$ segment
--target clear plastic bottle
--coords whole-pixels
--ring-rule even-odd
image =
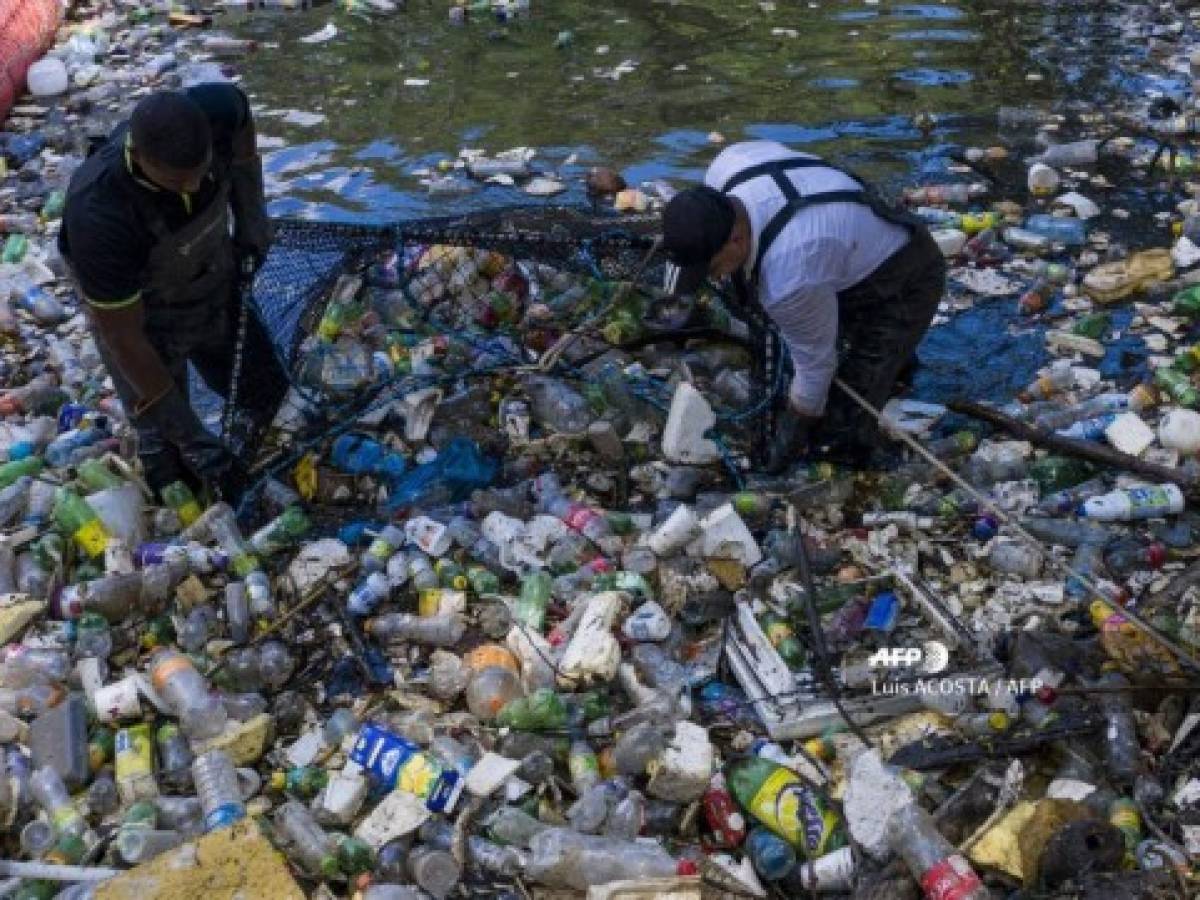
[[[1094,683],[1096,687],[1109,689],[1100,694],[1098,699],[1106,724],[1104,736],[1104,755],[1107,775],[1118,783],[1124,785],[1132,784],[1138,773],[1140,757],[1140,745],[1129,694],[1126,690],[1130,683],[1121,673],[1111,672],[1104,675]]]
[[[612,807],[605,825],[605,835],[612,838],[633,841],[641,832],[645,823],[646,798],[638,791],[632,790]]]
[[[246,575],[244,581],[251,615],[258,619],[274,620],[278,614],[269,576],[261,571],[254,571]]]
[[[192,764],[192,776],[194,787],[203,811],[205,832],[210,832],[229,826],[245,817],[246,809],[242,798],[237,772],[229,755],[223,751],[214,749],[197,756]]]
[[[527,872],[531,880],[546,886],[586,891],[590,885],[618,881],[675,877],[679,865],[659,844],[625,841],[602,836],[587,835],[563,828],[552,828],[534,836],[531,841],[531,855]]]
[[[187,657],[175,650],[165,648],[156,651],[150,662],[150,675],[153,687],[173,711],[179,716],[183,730],[192,739],[201,740],[214,737],[222,732],[227,722],[227,715],[219,695],[210,690],[208,682],[195,668]]]
[[[459,616],[451,614],[423,617],[405,613],[393,613],[370,619],[365,624],[366,632],[380,642],[405,641],[432,646],[455,647],[462,639],[466,630],[465,624]]]
[[[352,615],[361,616],[369,615],[390,596],[391,584],[385,574],[377,571],[369,575],[352,590],[347,599],[347,609]]]
[[[959,900],[989,900],[990,894],[965,858],[957,850],[939,831],[931,816],[914,802],[906,804],[891,814],[889,828],[889,835],[892,847],[901,857],[914,877],[918,880],[926,900],[941,900],[951,896]]]
[[[146,862],[180,845],[185,838],[179,831],[141,828],[123,828],[118,831],[115,843],[117,856],[124,865],[136,866]]]
[[[513,806],[502,806],[485,821],[485,829],[492,839],[502,844],[523,847],[527,847],[534,836],[553,827],[530,815],[520,808]]]
[[[64,650],[49,648],[33,647],[21,644],[14,644],[3,648],[0,652],[0,682],[8,687],[19,688],[41,683],[64,683],[71,673],[72,665],[70,654]]]
[[[283,642],[276,640],[270,640],[262,643],[258,648],[259,664],[261,676],[264,683],[271,691],[279,691],[287,684],[295,668],[295,663],[292,653]]]
[[[382,571],[386,568],[389,560],[405,544],[406,539],[402,530],[393,525],[387,525],[376,534],[367,548],[360,557],[360,564],[363,571],[369,574]]]
[[[160,725],[156,732],[155,739],[158,754],[159,772],[163,781],[173,786],[182,787],[190,783],[191,767],[194,756],[187,740],[177,726],[172,723]]]
[[[584,432],[594,417],[588,402],[583,396],[560,380],[545,376],[529,376],[523,379],[523,386],[530,400],[530,407],[533,418],[543,427],[552,431],[569,434],[578,434]]]
[[[34,771],[30,780],[30,788],[34,800],[46,814],[58,834],[80,837],[86,829],[86,822],[73,803],[61,776],[52,767],[44,766]]]
[[[461,880],[462,872],[460,865],[450,853],[429,845],[421,845],[414,848],[409,854],[407,860],[407,869],[412,880],[422,889],[439,900],[451,894]]]
[[[1030,163],[1039,162],[1047,166],[1058,167],[1094,164],[1098,159],[1098,153],[1099,141],[1095,139],[1088,139],[1073,142],[1058,144],[1051,144],[1042,153],[1028,158],[1025,162]]]
[[[245,583],[241,581],[231,581],[226,584],[225,591],[225,616],[230,638],[235,644],[244,644],[250,639],[252,624],[249,603]]]
[[[275,829],[286,845],[289,856],[296,860],[310,875],[328,880],[337,879],[341,873],[337,861],[334,846],[329,836],[313,817],[308,808],[294,801],[287,801],[275,811],[273,819]]]
[[[1034,548],[1022,542],[1011,540],[996,540],[992,545],[988,559],[989,565],[993,571],[1003,574],[1020,576],[1024,578],[1035,578],[1040,574],[1044,563],[1044,556]]]
[[[472,674],[466,688],[466,699],[468,707],[472,714],[484,721],[492,721],[508,702],[523,695],[519,667],[516,659],[506,648],[495,644],[487,644],[475,649],[464,659]]]

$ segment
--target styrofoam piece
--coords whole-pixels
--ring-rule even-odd
[[[321,729],[313,728],[301,734],[285,751],[285,756],[291,767],[303,767],[312,764],[326,747]]]
[[[875,859],[882,862],[892,854],[889,839],[889,822],[894,811],[904,805],[913,802],[912,792],[899,776],[898,769],[883,763],[879,751],[875,749],[857,754],[850,762],[848,782],[843,802],[843,807],[849,831],[855,843]]]
[[[467,774],[465,781],[465,789],[477,797],[488,797],[502,786],[520,767],[521,761],[505,757],[488,751],[478,761]]]
[[[703,436],[716,424],[716,417],[709,403],[699,391],[689,383],[681,382],[676,389],[662,437],[662,449],[665,457],[669,462],[699,465],[710,464],[720,459],[720,451],[716,443]]]
[[[417,831],[431,814],[422,799],[414,794],[401,790],[395,790],[385,796],[382,802],[355,828],[354,835],[368,844],[377,851],[386,843]]]
[[[1200,261],[1200,248],[1186,236],[1181,236],[1171,250],[1172,259],[1177,268],[1182,269],[1189,268]]]
[[[930,235],[938,246],[944,257],[954,257],[961,252],[967,240],[967,234],[959,229],[949,228],[931,229]]]
[[[702,555],[707,558],[732,559],[749,568],[755,565],[763,559],[762,551],[749,529],[730,503],[726,503],[712,512],[700,521],[701,534],[700,538]]]
[[[438,406],[444,394],[440,388],[427,388],[406,394],[399,400],[399,408],[404,420],[404,434],[407,441],[422,442],[427,435]]]
[[[69,78],[66,66],[62,60],[48,56],[31,64],[26,73],[26,82],[30,93],[36,97],[44,97],[55,96],[65,93],[69,85]]]
[[[1155,432],[1134,412],[1126,412],[1117,416],[1105,430],[1105,436],[1110,445],[1122,452],[1135,456],[1139,455],[1155,442]]]
[[[1200,413],[1189,409],[1176,408],[1166,411],[1159,423],[1158,434],[1159,441],[1164,448],[1175,450],[1185,454],[1192,454],[1200,450]]]
[[[626,595],[620,592],[609,591],[597,594],[589,598],[573,635],[564,652],[559,664],[559,683],[566,687],[593,680],[608,682],[615,677],[621,658],[620,646],[612,633],[612,627],[618,616]]]
[[[328,783],[314,802],[315,809],[323,818],[344,826],[350,824],[361,808],[368,790],[368,782],[357,765],[351,762],[347,768],[332,775]]]
[[[675,803],[686,804],[699,799],[704,793],[713,774],[714,752],[706,729],[688,721],[679,721],[672,740],[659,756],[650,762],[647,768],[650,775],[647,791],[652,796]]]
[[[680,503],[671,514],[648,538],[647,545],[658,557],[667,557],[691,543],[699,534],[699,520],[691,507]]]
[[[902,432],[913,435],[921,435],[927,433],[945,414],[947,410],[944,405],[900,398],[891,398],[881,410],[881,425],[890,433]]]

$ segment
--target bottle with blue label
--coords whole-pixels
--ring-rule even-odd
[[[1079,516],[1104,521],[1122,521],[1158,518],[1183,512],[1185,504],[1183,493],[1176,484],[1144,486],[1115,491],[1085,500],[1078,510]]]
[[[410,742],[372,723],[365,723],[360,729],[354,745],[349,754],[350,759],[365,769],[386,788],[404,791],[423,799],[428,810],[439,813],[449,813],[454,807],[462,791],[464,783],[461,774]]]

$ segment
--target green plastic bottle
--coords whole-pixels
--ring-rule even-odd
[[[501,587],[500,578],[484,566],[470,566],[465,573],[472,591],[478,596],[494,594],[499,593]]]
[[[95,558],[103,555],[106,546],[111,536],[99,517],[82,497],[70,490],[61,490],[54,508],[54,517],[59,528],[73,539],[75,543],[87,556]]]
[[[180,479],[163,488],[161,492],[163,503],[175,512],[184,528],[189,526],[198,519],[202,512],[199,502],[188,485]]]
[[[1174,315],[1192,318],[1200,317],[1200,285],[1194,285],[1177,293],[1171,301],[1172,311]]]
[[[119,487],[124,483],[123,479],[111,470],[104,460],[92,458],[84,461],[76,468],[76,479],[80,486],[85,492],[90,493]]]
[[[0,262],[11,264],[18,264],[24,259],[29,247],[29,241],[25,234],[15,233],[8,236],[0,253]]]
[[[0,466],[0,489],[6,488],[14,483],[20,478],[27,475],[32,476],[41,472],[44,467],[44,462],[40,456],[31,456],[23,459],[7,462]]]
[[[1159,367],[1154,374],[1154,383],[1178,405],[1190,408],[1194,408],[1200,400],[1200,396],[1188,375],[1176,369],[1168,367]]]
[[[323,789],[327,786],[329,779],[329,773],[323,768],[316,766],[303,766],[292,768],[286,771],[278,771],[272,774],[270,782],[271,788],[276,791],[291,793],[310,801]]]
[[[61,218],[63,212],[65,207],[65,192],[61,190],[53,190],[47,195],[41,211],[42,221],[49,221]]]
[[[339,869],[352,880],[359,876],[372,871],[375,867],[375,855],[371,846],[362,840],[348,835],[340,834],[335,834],[331,835],[336,845],[336,857]]]
[[[610,711],[607,696],[598,692],[564,695],[550,688],[542,688],[524,697],[512,700],[501,709],[497,717],[497,725],[523,731],[548,731],[577,726],[604,717]]]
[[[1051,455],[1034,461],[1029,467],[1029,477],[1036,481],[1043,495],[1071,487],[1092,477],[1094,469],[1091,465],[1081,460],[1065,457]]]
[[[727,768],[726,779],[729,789],[739,804],[760,823],[804,853],[807,858],[814,859],[839,848],[845,842],[841,823],[825,797],[805,784],[795,772],[768,759],[757,756],[747,756],[733,761]]]
[[[1072,328],[1072,333],[1096,340],[1100,340],[1109,330],[1111,323],[1111,317],[1106,313],[1094,313],[1085,316],[1078,320]]]
[[[540,634],[545,626],[546,611],[551,596],[552,580],[550,575],[542,570],[525,576],[522,581],[521,590],[514,614],[516,619]]]
[[[299,506],[290,506],[277,517],[257,531],[251,536],[248,542],[250,548],[259,555],[268,556],[281,553],[295,546],[309,530],[311,526],[308,518]]]
[[[758,621],[768,639],[784,661],[790,668],[797,669],[802,668],[806,660],[806,654],[803,647],[798,640],[790,623],[780,616],[772,612],[767,612],[759,616]]]

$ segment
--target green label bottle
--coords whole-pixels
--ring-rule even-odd
[[[94,558],[102,556],[108,541],[112,537],[99,517],[86,501],[73,491],[62,490],[54,507],[54,518],[61,530],[71,537],[79,548],[88,556]]]
[[[840,847],[844,840],[839,819],[823,796],[803,783],[796,773],[763,757],[749,756],[733,761],[727,769],[726,777],[730,791],[741,806],[758,821],[801,851],[811,860]]]

